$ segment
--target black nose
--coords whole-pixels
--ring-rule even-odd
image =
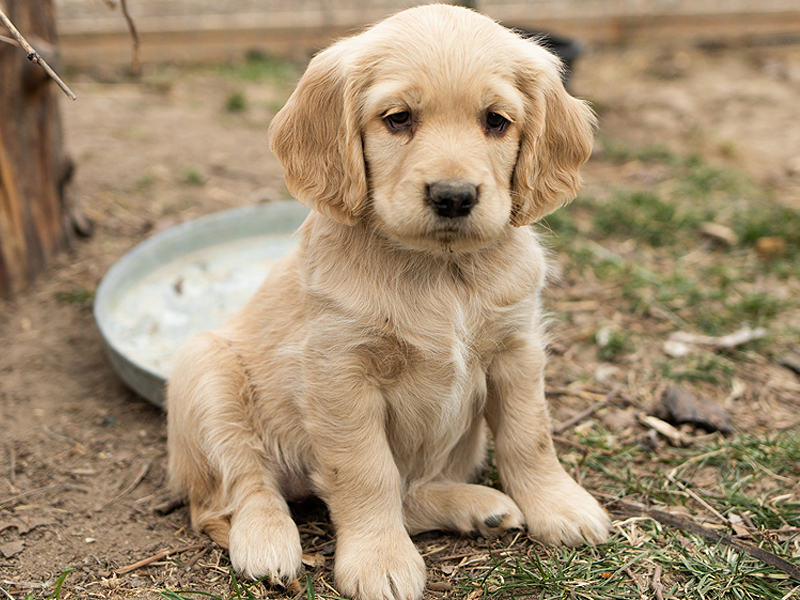
[[[462,181],[449,181],[445,182],[436,182],[427,186],[427,201],[434,209],[439,216],[450,218],[467,216],[478,201],[478,190],[476,185]]]

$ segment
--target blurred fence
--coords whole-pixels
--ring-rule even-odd
[[[144,62],[175,62],[220,61],[240,56],[246,49],[259,49],[279,55],[306,55],[325,45],[333,38],[419,2],[401,0],[127,0],[130,12],[142,37],[141,56]],[[477,9],[505,24],[558,34],[596,43],[686,41],[723,41],[785,37],[800,39],[800,0],[476,0]],[[130,58],[130,43],[125,21],[116,0],[55,0],[62,51],[68,63],[126,63]]]

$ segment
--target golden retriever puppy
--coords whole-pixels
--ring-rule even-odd
[[[246,576],[285,584],[301,569],[301,542],[286,501],[314,492],[326,501],[337,535],[334,578],[341,594],[364,600],[415,600],[423,593],[426,566],[408,535],[431,529],[491,535],[522,527],[547,544],[601,543],[608,535],[609,517],[596,501],[567,475],[555,456],[544,392],[545,343],[538,298],[547,270],[544,253],[530,224],[573,198],[579,185],[579,168],[589,156],[594,122],[588,106],[565,93],[558,60],[538,45],[467,9],[438,4],[406,10],[354,37],[340,41],[316,56],[271,127],[271,148],[283,164],[288,188],[313,211],[301,228],[299,246],[279,263],[244,310],[223,329],[195,337],[181,350],[168,389],[169,466],[174,483],[189,496],[193,524],[229,550],[233,567]],[[484,460],[486,425],[492,434],[503,492],[468,482]]]

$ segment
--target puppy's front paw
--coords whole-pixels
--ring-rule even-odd
[[[298,574],[301,568],[302,552],[299,533],[295,524],[285,512],[264,507],[257,502],[246,506],[238,512],[232,521],[229,537],[229,553],[232,565],[236,571],[253,580],[268,577],[271,585],[287,586]]]
[[[425,584],[426,574],[424,561],[404,531],[389,540],[385,536],[376,542],[355,538],[338,539],[334,572],[336,584],[342,594],[356,600],[416,600],[421,598]]]
[[[571,546],[576,546],[586,543],[594,545],[604,542],[608,538],[611,521],[608,514],[590,494],[564,473],[562,478],[555,482],[541,486],[520,503],[526,518],[529,533],[544,543],[551,545],[565,544]]]
[[[524,517],[519,507],[509,496],[497,490],[479,485],[450,482],[430,482],[409,492],[404,500],[404,514],[407,528],[412,534],[438,529],[456,531],[466,535],[477,534],[487,537],[499,536],[510,529],[521,529],[524,524]]]

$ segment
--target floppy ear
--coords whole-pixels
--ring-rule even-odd
[[[575,198],[581,184],[579,168],[590,156],[596,119],[586,103],[569,95],[563,86],[559,61],[545,49],[530,41],[520,40],[525,45],[524,62],[519,68],[517,84],[526,98],[526,116],[522,126],[519,154],[512,180],[513,203],[511,221],[514,226],[523,226],[538,220]]]
[[[359,101],[360,91],[357,78],[348,76],[347,64],[348,52],[346,45],[340,42],[313,58],[295,90],[285,105],[274,118],[270,126],[270,146],[284,167],[286,184],[290,192],[312,209],[349,226],[357,221],[365,206],[367,195],[367,185],[360,127]]]

